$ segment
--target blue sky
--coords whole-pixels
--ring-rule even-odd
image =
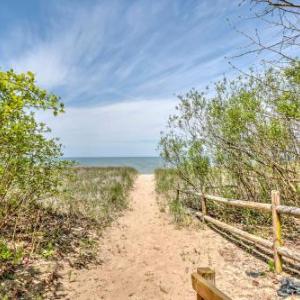
[[[19,72],[30,70],[36,74],[37,82],[43,87],[59,95],[66,106],[66,114],[55,119],[45,112],[38,117],[46,121],[65,146],[64,151],[66,156],[115,156],[156,155],[156,149],[160,131],[164,128],[168,115],[173,112],[177,101],[176,95],[186,92],[192,88],[200,89],[217,80],[224,74],[234,76],[234,71],[230,66],[226,58],[238,53],[248,42],[229,25],[227,19],[240,30],[248,32],[254,25],[239,16],[247,17],[250,13],[247,3],[239,6],[240,1],[221,0],[217,1],[197,0],[128,1],[124,0],[99,1],[35,0],[20,1],[14,0],[2,0],[0,12],[0,69],[5,70],[12,68]],[[254,58],[248,56],[234,62],[243,68],[250,66]]]

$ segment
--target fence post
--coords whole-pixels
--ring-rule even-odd
[[[198,268],[197,269],[197,273],[206,280],[210,283],[214,285],[215,285],[215,271],[207,267],[200,267]],[[201,296],[197,294],[197,300],[204,300]]]
[[[207,210],[206,201],[204,193],[202,193],[201,196],[201,205],[203,218],[203,222],[205,221],[204,217],[205,217],[206,214],[207,216]]]
[[[280,214],[277,212],[276,207],[281,204],[280,203],[280,195],[279,191],[277,191],[273,190],[271,194],[272,202],[272,213],[273,233],[273,249],[274,257],[275,269],[276,273],[281,273],[282,271],[282,258],[281,254],[278,253],[278,247],[282,246],[283,242],[282,243],[281,227],[281,223]]]
[[[215,271],[208,267],[200,267],[198,268],[197,269],[197,273],[203,277],[205,279],[214,285],[215,285]]]
[[[203,268],[197,268],[197,273],[192,273],[191,277],[192,279],[192,286],[195,291],[196,291],[197,295],[197,300],[232,300],[232,299],[220,291],[215,285],[215,271],[207,267]]]

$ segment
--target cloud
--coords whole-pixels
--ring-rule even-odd
[[[16,72],[23,72],[27,70],[32,70],[37,76],[39,84],[46,88],[50,88],[62,86],[66,83],[68,72],[68,66],[64,64],[64,60],[62,56],[58,53],[56,49],[42,46],[28,53],[26,56],[19,58],[14,58],[10,63]]]
[[[47,88],[60,93],[65,102],[72,106],[85,105],[97,105],[101,102],[122,101],[124,97],[133,99],[170,97],[175,93],[199,85],[199,81],[203,82],[203,78],[199,78],[199,63],[194,65],[194,61],[207,57],[210,51],[214,51],[216,56],[224,58],[225,53],[221,50],[217,52],[213,49],[223,42],[232,45],[233,39],[229,40],[229,35],[220,37],[220,32],[225,23],[226,14],[234,8],[230,1],[225,8],[221,1],[212,5],[207,1],[192,1],[185,3],[178,1],[164,0],[166,1],[96,1],[76,2],[72,1],[54,2],[44,5],[49,11],[38,23],[18,20],[7,37],[7,43],[1,45],[2,51],[7,54],[6,67],[12,67],[19,71],[31,70],[36,74],[38,83]],[[216,73],[224,72],[229,69],[225,61],[217,65],[211,65],[212,70],[217,67]],[[10,57],[9,53],[18,53]],[[16,32],[18,37],[18,42],[16,42]],[[217,21],[212,17],[219,17]],[[15,52],[15,48],[21,49]]]
[[[28,0],[24,6],[18,1],[10,0],[0,12],[0,19],[5,26],[0,28],[0,38],[5,42],[0,44],[0,61],[2,69],[14,68],[19,72],[30,70],[36,74],[38,84],[59,95],[67,105],[68,113],[57,120],[47,119],[56,134],[66,146],[66,155],[92,155],[141,154],[154,153],[159,134],[176,99],[174,95],[187,92],[191,87],[200,89],[217,80],[224,74],[234,73],[224,57],[235,53],[237,47],[245,42],[243,37],[227,24],[226,18],[236,16],[240,11],[248,13],[246,9],[232,1],[219,0],[214,2],[193,0],[189,1],[172,0],[152,1],[91,0],[87,1],[40,1],[38,6],[34,0]],[[251,65],[251,59],[243,58],[241,62],[242,69]],[[233,20],[235,25],[242,31],[248,27],[242,22]]]
[[[169,114],[173,113],[177,99],[154,99],[156,100],[126,101],[109,105],[85,108],[68,108],[65,114],[55,117],[47,113],[38,113],[39,120],[46,122],[52,130],[51,136],[55,137],[59,136],[65,146],[65,156],[106,156],[139,155],[143,154],[152,156],[157,154],[155,150],[160,136],[160,132],[164,127]]]

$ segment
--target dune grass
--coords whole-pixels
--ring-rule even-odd
[[[180,179],[177,174],[175,169],[169,169],[159,168],[155,170],[156,191],[159,195],[158,200],[158,204],[162,212],[168,210],[172,217],[175,224],[182,226],[188,225],[191,223],[191,219],[189,215],[186,210],[186,207],[179,197],[177,197],[176,188],[180,182]]]
[[[66,181],[65,188],[67,192],[64,198],[58,201],[58,207],[64,210],[74,214],[78,213],[92,220],[101,225],[105,225],[111,222],[119,211],[127,207],[128,201],[127,197],[129,189],[131,188],[136,172],[134,169],[125,167],[107,167],[103,168],[95,167],[78,167],[71,170]]]
[[[51,298],[59,287],[58,282],[57,267],[64,261],[68,261],[72,268],[81,268],[87,266],[90,262],[98,263],[96,254],[97,242],[102,230],[118,217],[121,211],[128,206],[128,194],[133,184],[137,171],[132,168],[122,167],[101,168],[95,167],[78,167],[69,168],[64,177],[64,182],[61,192],[58,196],[35,203],[16,211],[1,229],[0,252],[0,299],[42,299],[47,292],[46,298]],[[46,264],[52,266],[45,271],[41,266]]]

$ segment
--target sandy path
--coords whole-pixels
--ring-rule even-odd
[[[102,265],[86,270],[78,271],[74,281],[65,284],[69,299],[106,299],[111,300],[118,299],[181,299],[195,299],[195,295],[191,287],[190,274],[199,266],[210,266],[216,269],[217,276],[216,281],[219,288],[235,299],[254,299],[259,300],[276,299],[276,290],[275,279],[270,275],[263,278],[253,279],[244,274],[246,270],[266,270],[267,266],[208,228],[200,229],[184,229],[178,230],[170,221],[167,215],[160,212],[156,202],[156,197],[154,189],[154,179],[152,175],[140,175],[137,179],[131,195],[131,208],[110,228],[104,234],[101,247],[101,258],[105,261]]]

